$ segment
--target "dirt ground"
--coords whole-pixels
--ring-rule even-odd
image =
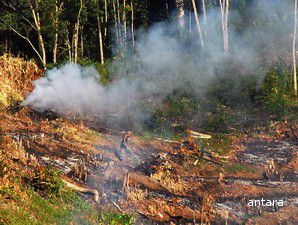
[[[187,144],[184,140],[172,142],[160,139],[145,139],[134,135],[129,141],[129,146],[133,154],[129,153],[124,155],[124,160],[120,162],[115,153],[118,151],[122,135],[120,131],[91,129],[83,122],[65,119],[49,114],[39,114],[27,108],[22,108],[7,114],[0,114],[0,124],[5,126],[0,127],[0,135],[12,137],[14,141],[23,145],[27,152],[35,156],[40,163],[52,166],[60,170],[75,183],[100,192],[100,201],[96,203],[112,210],[135,214],[138,224],[269,224],[298,224],[298,199],[297,170],[298,166],[297,141],[297,126],[290,129],[278,129],[278,134],[254,133],[249,136],[243,135],[233,136],[229,150],[223,155],[207,160],[201,152],[202,147],[197,141],[195,146]],[[283,200],[285,206],[264,206],[256,207],[247,205],[250,199]],[[81,194],[86,200],[93,201],[91,196]]]

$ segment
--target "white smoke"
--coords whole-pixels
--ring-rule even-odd
[[[151,115],[154,110],[161,107],[164,99],[170,94],[176,91],[190,94],[198,98],[204,96],[207,88],[216,79],[232,75],[236,80],[242,77],[253,76],[262,81],[263,76],[261,72],[263,62],[270,63],[279,57],[290,53],[291,45],[291,36],[293,21],[293,9],[291,1],[279,0],[274,1],[259,1],[249,8],[252,17],[251,21],[247,18],[246,28],[241,27],[242,31],[238,31],[239,27],[244,25],[244,21],[240,21],[239,13],[231,10],[229,31],[230,53],[224,53],[222,39],[220,13],[218,9],[214,9],[208,12],[207,17],[208,24],[204,28],[205,49],[200,48],[198,36],[195,29],[190,32],[186,26],[183,31],[176,21],[169,21],[156,24],[146,32],[140,32],[134,53],[125,58],[114,60],[110,68],[115,79],[105,87],[99,83],[100,74],[92,67],[83,67],[73,64],[69,64],[47,71],[46,76],[36,81],[34,90],[26,99],[23,104],[33,107],[39,110],[52,110],[61,114],[67,113],[107,115],[116,115],[120,118],[125,118],[135,122],[142,122]],[[236,84],[234,92],[240,91]],[[195,28],[195,23],[191,26]]]

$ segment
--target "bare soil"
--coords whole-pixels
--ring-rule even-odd
[[[217,163],[200,158],[200,146],[194,149],[187,146],[155,139],[145,140],[135,136],[129,142],[130,149],[137,157],[125,153],[123,161],[119,161],[115,153],[120,150],[121,132],[107,130],[99,132],[88,128],[82,123],[61,118],[42,118],[38,116],[28,108],[24,108],[19,111],[8,114],[0,114],[0,125],[6,124],[0,128],[0,136],[11,136],[15,141],[22,144],[28,153],[34,155],[42,164],[52,166],[60,170],[73,181],[92,189],[98,190],[101,194],[99,206],[127,213],[133,213],[137,218],[138,224],[269,224],[298,224],[298,195],[297,176],[298,160],[296,136],[291,129],[291,138],[259,134],[243,135],[234,139],[227,154],[228,160]],[[261,198],[275,200],[283,199],[285,207],[248,207],[248,200]],[[88,176],[80,179],[74,174],[74,168],[80,167],[85,169]],[[82,195],[87,200],[92,201],[92,196]]]

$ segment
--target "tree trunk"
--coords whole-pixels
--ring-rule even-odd
[[[55,65],[57,61],[57,57],[58,41],[58,15],[59,11],[58,2],[57,0],[55,2],[55,10],[54,25],[55,35],[54,40],[53,57],[53,62]]]
[[[131,1],[131,28],[132,42],[133,48],[135,44],[134,31],[134,12],[133,1]]]
[[[117,15],[115,0],[112,1],[113,7],[113,13],[114,17],[115,27],[116,31],[115,29],[117,41],[119,42],[119,31],[118,27],[119,28],[118,24]]]
[[[42,63],[45,68],[47,63],[46,58],[46,53],[45,46],[42,33],[41,31],[41,27],[40,18],[38,10],[38,3],[35,2],[36,6],[36,8],[35,9],[31,3],[30,5],[31,11],[34,19],[35,25],[37,31],[38,39],[39,44],[42,55]]]
[[[69,62],[72,62],[72,49],[69,38],[69,34],[67,34],[67,36],[66,43],[65,43],[67,47],[68,51],[69,58]]]
[[[166,13],[168,19],[170,17],[169,6],[167,1],[166,4]]]
[[[225,50],[225,42],[226,44],[225,39],[225,31],[224,20],[225,22],[224,15],[224,9],[225,5],[223,1],[226,1],[224,0],[219,0],[221,13],[221,19],[222,27],[223,41],[223,45]]]
[[[101,64],[104,64],[104,56],[103,43],[102,34],[101,27],[101,23],[100,18],[101,17],[97,16],[98,26],[98,32],[99,40],[100,56]]]
[[[83,26],[81,26],[81,34],[80,32],[81,36],[80,34],[81,48],[81,56],[83,59],[84,53],[84,45],[83,30]]]
[[[207,24],[207,20],[206,9],[205,0],[202,0],[203,15],[204,20],[204,24],[205,32],[204,33],[206,37],[207,34],[207,28],[208,30]]]
[[[119,0],[116,0],[117,8],[117,14],[118,28],[119,38],[121,44],[122,42],[122,37],[121,26],[120,11],[120,7]]]
[[[202,34],[201,26],[200,24],[198,15],[196,5],[195,0],[192,0],[193,9],[194,11],[195,19],[198,31],[200,42],[202,48],[204,48],[204,42]]]
[[[205,0],[202,0],[203,15],[204,20],[205,30],[207,27],[207,20],[206,9]],[[206,31],[205,32],[206,34]]]
[[[177,12],[177,16],[180,28],[183,28],[184,26],[184,14],[185,16],[184,7],[184,1],[182,0],[175,0],[176,4]]]
[[[228,31],[228,26],[229,8],[229,0],[219,0],[221,12],[222,27],[223,37],[224,50],[227,51],[229,50]]]
[[[78,55],[78,51],[79,37],[80,23],[80,19],[81,13],[83,6],[83,2],[84,1],[80,0],[80,6],[79,11],[77,17],[77,21],[75,25],[75,30],[73,40],[73,52],[74,50],[73,55],[74,63],[77,63]]]
[[[104,4],[105,14],[105,26],[104,35],[106,38],[107,34],[107,28],[108,16],[107,1],[108,0],[104,0]]]
[[[294,95],[297,96],[297,73],[296,56],[296,44],[297,28],[297,9],[298,5],[297,0],[295,0],[295,4],[294,19],[294,27],[293,44],[293,67],[294,71],[293,76],[293,85]]]
[[[127,28],[126,25],[127,27],[126,22],[126,0],[123,0],[123,22],[124,36],[124,41],[126,41],[127,32]]]
[[[53,63],[57,63],[57,58],[58,42],[58,36],[59,38],[58,34],[59,22],[59,18],[60,12],[63,6],[63,3],[58,4],[58,0],[56,0],[55,3],[55,9],[54,26],[55,33],[54,40],[53,57]]]
[[[225,18],[225,37],[226,35],[225,42],[226,40],[225,49],[227,51],[229,51],[229,39],[228,30],[228,26],[229,10],[229,0],[224,0],[226,1],[226,5]]]
[[[189,30],[190,34],[192,30],[192,14],[190,10],[189,12]]]

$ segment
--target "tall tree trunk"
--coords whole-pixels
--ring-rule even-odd
[[[127,31],[126,15],[126,0],[123,0],[123,22],[124,36],[124,41],[126,41]]]
[[[204,22],[207,23],[206,9],[206,7],[205,0],[202,0],[202,6],[203,10]]]
[[[85,27],[81,26],[80,40],[81,42],[81,56],[83,59],[84,55],[84,43],[83,32],[83,28]]]
[[[77,17],[77,21],[75,25],[75,30],[73,40],[73,55],[74,63],[77,63],[78,55],[78,51],[79,37],[80,23],[80,19],[81,13],[83,6],[83,0],[80,0],[80,6],[79,11]]]
[[[207,20],[206,9],[205,0],[202,0],[203,15],[205,28],[205,35],[207,31]]]
[[[35,2],[35,8],[30,2],[30,8],[33,16],[36,29],[37,30],[38,40],[41,52],[42,58],[42,63],[45,68],[47,63],[46,58],[46,53],[44,41],[41,29],[41,25],[40,18],[38,10],[38,4],[39,3]]]
[[[293,76],[293,85],[294,95],[297,96],[297,73],[296,56],[296,44],[297,28],[297,13],[298,1],[296,0],[295,1],[295,2],[294,21],[294,27],[293,44],[293,67],[294,71]]]
[[[8,48],[8,39],[6,34],[5,41],[5,53],[9,53]]]
[[[221,12],[222,27],[223,37],[224,50],[227,51],[229,50],[228,30],[228,26],[229,8],[229,0],[219,0]]]
[[[59,34],[58,36],[59,22],[59,16],[63,6],[63,3],[58,4],[58,0],[56,0],[55,3],[55,10],[54,23],[54,27],[55,33],[54,40],[53,57],[53,63],[57,63],[57,56],[58,44],[58,40]]]
[[[131,1],[131,28],[132,42],[133,48],[135,44],[134,29],[134,10],[133,1]]]
[[[177,12],[177,16],[180,28],[183,28],[184,26],[184,14],[185,16],[184,7],[184,1],[182,0],[175,0],[176,4]]]
[[[113,12],[115,25],[117,42],[119,42],[119,31],[118,27],[119,29],[117,17],[117,12],[116,7],[115,0],[112,1],[113,7]]]
[[[98,26],[98,34],[99,40],[100,56],[101,64],[104,64],[104,54],[103,45],[103,41],[101,27],[101,23],[99,15],[97,16]]]
[[[196,23],[199,36],[201,47],[204,48],[204,42],[202,33],[201,26],[200,24],[198,15],[196,5],[195,0],[192,0],[193,9],[194,11],[195,19]]]
[[[166,15],[168,19],[170,17],[169,6],[167,1],[166,4]]]
[[[189,12],[189,30],[190,34],[192,30],[192,14],[190,10]]]
[[[120,5],[119,0],[116,0],[117,8],[117,14],[118,28],[119,38],[121,44],[122,42],[122,38],[121,25],[120,10]]]
[[[72,48],[70,43],[69,34],[67,33],[66,43],[65,43],[67,47],[68,51],[69,58],[69,62],[72,62]]]
[[[108,15],[107,0],[104,0],[104,4],[105,14],[105,26],[104,35],[106,38],[107,34],[107,29]]]
[[[225,18],[225,37],[226,35],[225,42],[226,40],[225,49],[227,51],[229,51],[229,39],[228,30],[228,26],[229,10],[229,0],[224,0],[226,1],[226,5]]]

